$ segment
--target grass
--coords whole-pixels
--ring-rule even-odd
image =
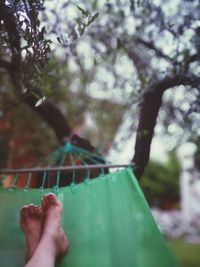
[[[195,244],[187,243],[181,240],[170,240],[169,243],[170,246],[174,252],[178,259],[181,264],[181,267],[200,267],[200,244]]]

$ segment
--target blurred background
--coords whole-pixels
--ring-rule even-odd
[[[184,267],[200,267],[200,208],[198,204],[200,199],[200,35],[200,0],[129,0],[52,1],[48,0],[8,0],[0,2],[0,156],[0,168],[17,168],[27,166],[43,157],[59,146],[66,138],[87,149],[95,149],[114,163],[125,163],[134,162],[137,168],[136,175],[160,229],[168,240],[170,245]]]

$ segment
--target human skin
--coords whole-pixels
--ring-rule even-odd
[[[36,206],[32,204],[23,207],[20,212],[20,225],[25,237],[26,245],[26,254],[25,259],[26,257],[26,262],[30,259],[35,251],[35,250],[39,243],[40,239],[42,235],[43,226],[44,218],[44,213],[41,207]]]
[[[25,236],[27,247],[27,262],[25,267],[54,267],[57,258],[61,257],[67,252],[69,245],[68,239],[63,230],[60,223],[63,206],[54,194],[50,193],[43,196],[40,208],[31,204],[22,208],[20,215],[20,224]]]

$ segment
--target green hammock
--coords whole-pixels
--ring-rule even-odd
[[[178,265],[174,257],[160,233],[152,216],[149,207],[133,174],[131,168],[126,169],[99,177],[90,181],[76,185],[74,191],[70,186],[56,190],[56,194],[64,206],[64,210],[62,218],[63,227],[68,235],[70,243],[70,248],[68,253],[63,259],[60,266],[65,267],[165,267],[177,267]],[[22,267],[24,264],[24,237],[18,225],[19,221],[19,211],[22,206],[29,203],[39,204],[43,194],[54,190],[48,189],[4,189],[0,188],[0,253],[1,267]]]

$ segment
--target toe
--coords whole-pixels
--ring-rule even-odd
[[[29,215],[33,215],[31,214],[34,213],[34,206],[35,208],[34,204],[30,204],[29,203],[28,208]]]
[[[42,208],[45,214],[47,211],[48,210],[50,209],[48,208],[54,207],[58,210],[60,211],[58,212],[62,211],[63,206],[62,205],[60,201],[58,199],[56,195],[52,193],[49,193],[43,196],[42,204]]]
[[[20,223],[22,227],[25,223],[26,223],[29,216],[28,207],[29,206],[24,206],[20,211]]]
[[[28,208],[29,216],[33,218],[37,218],[41,217],[43,213],[41,208],[35,205],[31,204],[30,204]]]
[[[57,207],[57,209],[58,207],[61,212],[63,207],[62,204],[58,199],[56,195],[52,193],[49,193],[47,196],[48,203],[48,207],[53,206]]]
[[[44,195],[41,202],[41,206],[42,210],[44,210],[45,211],[48,207],[49,203],[48,205],[48,200],[46,196],[48,195]]]
[[[58,204],[60,204],[55,194],[51,193],[49,193],[45,195],[44,196],[43,198],[45,206],[47,206],[47,207],[51,205]]]
[[[44,212],[43,214],[43,209],[42,211],[41,207],[36,206],[35,209],[35,216],[38,218],[43,218]]]
[[[52,194],[54,193],[49,193],[46,197],[49,205],[57,204],[58,201],[56,195]]]
[[[20,211],[20,220],[23,221],[27,219],[29,215],[29,211],[27,210],[29,210],[28,205],[24,206]]]

